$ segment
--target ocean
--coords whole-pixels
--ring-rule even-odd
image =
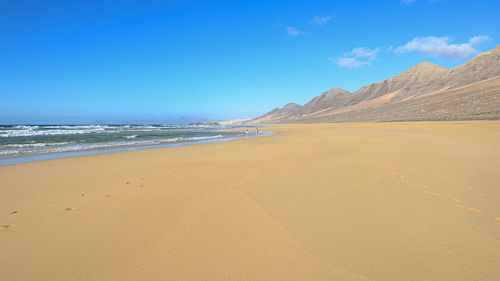
[[[51,153],[104,150],[123,147],[139,147],[172,144],[188,144],[192,142],[208,141],[212,140],[217,141],[235,138],[244,137],[246,133],[239,131],[229,131],[225,130],[233,127],[214,125],[0,125],[0,158]]]

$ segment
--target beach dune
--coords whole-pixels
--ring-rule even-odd
[[[500,122],[495,121],[473,122],[364,123],[297,125],[280,125],[266,130],[277,131],[277,135],[201,145],[100,154],[20,164],[0,167],[0,280],[496,280],[500,273]]]

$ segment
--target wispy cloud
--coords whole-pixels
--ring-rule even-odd
[[[476,49],[480,44],[491,39],[489,36],[483,35],[475,36],[469,39],[468,43],[456,44],[450,44],[452,40],[448,37],[437,37],[433,36],[425,37],[417,37],[403,46],[398,47],[393,51],[396,53],[404,53],[416,51],[427,53],[433,56],[443,56],[449,59],[456,59],[469,58],[479,54],[480,51]]]
[[[329,22],[330,20],[334,18],[334,16],[315,16],[312,20],[312,22],[318,25],[323,25]]]
[[[342,67],[351,68],[355,68],[360,67],[364,65],[371,65],[371,61],[375,60],[380,49],[381,48],[372,49],[361,47],[352,49],[350,52],[345,53],[342,57],[334,58],[328,58],[328,60],[335,62],[338,66]]]
[[[370,65],[371,63],[367,61],[362,61],[352,57],[350,58],[340,58],[336,59],[337,65],[341,67],[352,68],[356,68],[365,65]]]
[[[294,27],[290,26],[286,26],[286,31],[288,35],[293,37],[298,36],[304,33],[305,32],[301,31]]]
[[[349,54],[357,58],[367,58],[370,60],[371,60],[375,59],[377,54],[379,50],[378,48],[376,49],[371,49],[360,47],[358,48],[354,48]]]
[[[469,39],[469,44],[474,47],[476,47],[480,45],[482,43],[491,40],[491,38],[489,36],[485,35],[478,35],[480,36],[475,36]]]

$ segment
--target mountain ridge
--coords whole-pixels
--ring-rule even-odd
[[[500,44],[497,47],[489,51],[482,53],[463,64],[450,69],[425,61],[413,66],[401,73],[381,81],[364,86],[352,93],[348,91],[335,87],[313,98],[303,106],[296,104],[292,107],[288,105],[282,108],[276,108],[263,115],[248,121],[248,123],[292,123],[297,122],[301,123],[307,120],[311,122],[335,122],[339,119],[345,120],[346,113],[352,117],[352,121],[360,120],[371,121],[361,115],[371,110],[388,105],[401,104],[407,103],[420,98],[432,99],[433,96],[447,97],[453,99],[446,94],[452,92],[458,95],[467,93],[459,93],[455,89],[476,89],[465,86],[488,80],[500,75]],[[500,110],[500,93],[496,91],[496,87],[492,87],[491,83],[498,83],[489,81],[487,85],[489,90],[481,92],[485,95],[490,95]],[[396,115],[379,114],[385,116],[382,121],[400,120]],[[426,120],[426,109],[420,114],[415,115],[415,120]],[[462,112],[465,116],[453,115],[457,120],[470,119],[466,112]],[[496,115],[487,114],[488,118],[500,119],[500,113]],[[454,111],[453,107],[448,109],[439,109],[443,112]],[[393,106],[389,106],[391,110],[403,114]],[[476,93],[468,93],[477,99]],[[440,118],[446,119],[443,113]],[[461,110],[467,111],[461,105]],[[472,105],[475,101],[468,102]],[[474,114],[478,114],[476,109]]]

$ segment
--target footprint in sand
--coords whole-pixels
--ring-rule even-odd
[[[10,215],[14,214],[17,214],[18,213],[17,209],[16,211],[13,211],[8,214],[12,214]]]
[[[464,209],[467,210],[477,212],[479,213],[483,211],[481,209],[477,209],[472,207],[466,207],[462,205],[458,204],[456,204],[456,208]]]
[[[65,209],[67,211],[72,211],[76,210],[76,208],[70,207]]]
[[[7,224],[9,225],[4,225],[1,227],[6,228],[4,229],[10,228],[15,226],[15,224]]]
[[[86,194],[82,193],[81,196],[86,196]]]
[[[455,185],[459,184],[459,182],[452,180],[442,176],[440,176],[439,179],[444,181],[450,184],[454,184]]]
[[[399,179],[400,181],[404,183],[409,183],[409,182],[406,178],[405,176],[401,175],[400,174]]]
[[[476,191],[474,190],[477,190],[477,187],[473,186],[468,186],[467,189],[472,190],[470,191],[475,191],[475,192],[476,195],[482,196],[486,196],[486,194],[482,192],[478,191]]]
[[[440,196],[440,193],[431,192],[429,191],[425,191],[425,193],[431,195],[436,196]]]
[[[130,182],[126,182],[127,185],[131,183]]]

